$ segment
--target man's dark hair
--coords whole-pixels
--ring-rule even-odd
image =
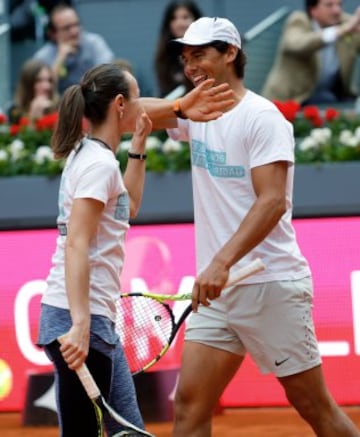
[[[310,16],[310,11],[312,8],[317,6],[320,0],[305,0],[305,9],[308,15]]]
[[[235,73],[238,78],[243,79],[244,77],[244,73],[246,62],[246,56],[242,49],[239,49],[236,57],[233,63]],[[214,48],[221,53],[225,53],[228,50],[229,44],[225,42],[221,41],[214,41],[207,45]]]
[[[67,9],[72,9],[76,12],[75,8],[71,5],[71,3],[65,1],[61,1],[57,3],[59,4],[54,5],[49,14],[49,18],[47,28],[48,32],[56,32],[56,28],[53,22],[53,18],[57,13]]]

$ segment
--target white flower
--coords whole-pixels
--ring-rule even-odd
[[[0,150],[0,161],[7,161],[8,157],[8,155],[6,151],[4,150]]]
[[[156,137],[152,136],[148,136],[146,142],[146,148],[147,150],[160,149],[162,145],[162,143],[160,139]]]
[[[325,144],[331,139],[332,133],[330,129],[328,128],[316,128],[312,130],[310,134],[311,138],[315,140],[317,143],[321,144]]]
[[[182,147],[182,146],[181,142],[173,140],[170,138],[168,138],[163,144],[162,148],[165,153],[176,152],[177,152],[181,151]]]
[[[307,136],[299,145],[299,150],[306,151],[306,150],[315,149],[319,148],[319,144],[315,139],[310,136]]]
[[[354,135],[350,137],[345,139],[346,140],[341,142],[346,146],[350,147],[354,147],[354,148],[358,146],[359,144],[359,139],[354,136]]]
[[[125,140],[121,142],[120,143],[118,149],[119,150],[126,150],[124,151],[130,150],[132,143],[132,141],[130,140]]]
[[[360,143],[360,127],[357,127],[354,132],[354,135],[358,140]]]
[[[25,147],[24,142],[18,139],[16,139],[10,144],[9,149],[9,150],[11,157],[11,159],[15,161],[18,160],[22,155]]]
[[[52,160],[54,159],[52,149],[48,146],[42,146],[38,147],[35,154],[33,158],[36,163],[40,165],[46,163],[44,162]]]
[[[353,133],[348,129],[342,130],[339,136],[339,140],[344,144],[348,143],[346,142],[351,142],[353,137]]]

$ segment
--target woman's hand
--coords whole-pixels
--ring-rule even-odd
[[[32,100],[30,107],[29,115],[31,120],[37,120],[37,119],[42,117],[45,113],[51,109],[53,105],[53,103],[47,96],[43,95],[39,95]]]
[[[141,138],[146,138],[151,133],[152,129],[152,123],[149,117],[146,113],[142,107],[140,108],[139,108],[136,120],[136,125],[134,135],[135,135]]]
[[[138,153],[145,153],[145,143],[148,136],[152,130],[152,123],[149,117],[146,113],[142,107],[140,107],[137,114],[134,135],[133,133],[131,152]]]
[[[70,369],[75,370],[79,368],[85,361],[89,351],[90,331],[88,329],[78,326],[73,325],[69,331],[60,337],[59,336],[58,340],[61,345],[60,350],[65,361]]]
[[[182,113],[186,115],[186,117],[194,121],[208,121],[219,118],[223,113],[231,108],[235,102],[234,93],[229,84],[225,83],[213,87],[214,79],[207,79],[180,99],[180,105]]]

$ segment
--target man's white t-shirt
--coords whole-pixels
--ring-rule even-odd
[[[292,199],[294,168],[294,141],[292,127],[272,103],[251,91],[247,91],[240,103],[217,120],[204,123],[178,119],[178,128],[168,130],[170,137],[176,140],[188,141],[191,148],[197,267],[199,273],[205,269],[219,250],[233,235],[256,200],[251,178],[251,169],[276,161],[288,161],[289,165],[286,189],[286,211],[277,225],[264,240],[238,262],[239,268],[258,257],[266,264],[266,270],[246,279],[244,283],[268,282],[274,280],[288,280],[299,279],[310,275],[310,270],[307,262],[300,252],[292,224]]]
[[[66,240],[66,235],[60,235],[66,231],[74,199],[81,198],[89,198],[96,199],[104,203],[104,207],[97,231],[90,244],[89,254],[90,272],[90,308],[91,314],[102,315],[114,320],[115,314],[115,308],[114,303],[119,296],[120,290],[120,273],[123,266],[124,256],[124,243],[126,232],[129,227],[129,198],[120,173],[119,164],[112,151],[89,139],[84,139],[78,148],[69,155],[62,175],[59,192],[59,213],[57,221],[60,233],[57,239],[56,251],[52,259],[53,266],[47,279],[48,287],[42,299],[43,303],[62,308],[69,309],[65,286],[65,279],[64,256]]]

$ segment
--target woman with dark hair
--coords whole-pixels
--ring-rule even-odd
[[[56,110],[59,100],[54,76],[50,67],[45,63],[38,60],[30,59],[23,64],[20,74],[19,80],[17,84],[14,101],[8,110],[8,115],[10,123],[17,123],[21,117],[27,117],[32,123],[44,115]]]
[[[53,266],[47,278],[47,288],[42,299],[39,341],[54,364],[55,370],[60,429],[62,437],[79,436],[97,436],[97,425],[93,407],[73,370],[81,366],[85,360],[102,393],[117,411],[140,428],[144,426],[138,407],[132,379],[123,350],[114,331],[115,303],[119,296],[120,285],[119,278],[124,259],[124,242],[130,219],[137,214],[141,202],[145,173],[145,141],[152,128],[151,121],[140,106],[138,85],[134,77],[128,72],[113,64],[105,64],[87,71],[80,84],[69,87],[65,92],[59,108],[59,120],[52,139],[53,152],[57,158],[66,158],[66,163],[62,176],[59,194],[59,213],[57,221],[59,232],[56,250],[52,260]],[[122,133],[134,131],[127,167],[122,177],[115,155]],[[83,137],[83,116],[89,121],[91,136]],[[109,437],[122,430],[119,424],[119,429],[107,429]],[[62,345],[57,341],[60,336]]]
[[[97,424],[93,407],[74,371],[86,362],[103,395],[116,411],[140,429],[144,426],[138,407],[133,382],[122,347],[114,330],[115,310],[121,287],[119,279],[123,267],[126,235],[130,219],[136,216],[141,203],[145,176],[145,141],[152,128],[152,123],[141,104],[149,106],[154,117],[174,118],[174,111],[182,111],[183,115],[201,121],[217,118],[222,114],[221,110],[232,104],[232,93],[227,86],[213,86],[211,79],[175,102],[153,98],[140,100],[137,81],[130,72],[115,64],[103,64],[89,70],[78,84],[70,86],[64,93],[59,109],[59,119],[52,138],[53,151],[57,158],[66,158],[59,191],[59,214],[57,220],[59,234],[56,248],[42,301],[38,344],[43,347],[54,365],[61,437],[98,437]],[[122,176],[115,154],[124,132],[134,132],[126,169]],[[107,436],[123,435],[120,425],[110,429],[108,424]],[[88,120],[90,136],[85,137],[83,131],[83,117]]]
[[[159,95],[163,97],[181,85],[184,92],[188,91],[193,87],[185,77],[183,71],[183,66],[179,58],[179,53],[168,44],[172,39],[182,37],[190,24],[203,15],[197,5],[191,1],[172,1],[165,10],[162,21],[155,59],[155,69],[158,83]]]

